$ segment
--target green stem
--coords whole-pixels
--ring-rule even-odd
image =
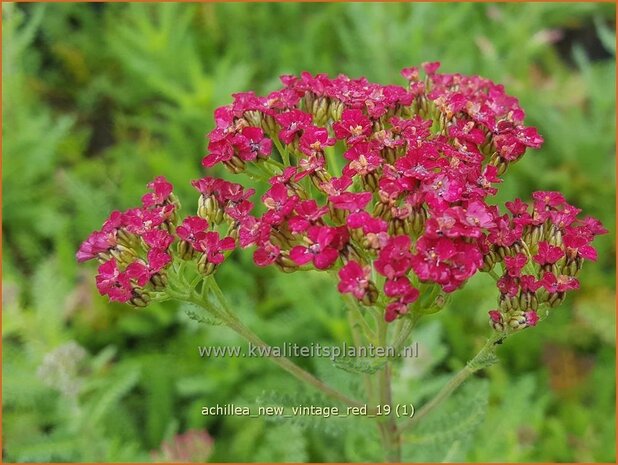
[[[371,327],[370,327],[361,310],[358,303],[354,297],[346,293],[343,297],[345,302],[353,316],[355,324],[357,324],[362,328],[364,336],[371,342],[375,344],[376,342],[376,337],[375,333]]]
[[[290,159],[288,151],[284,148],[276,135],[272,138],[272,139],[275,145],[281,156],[281,158],[285,166],[286,167],[290,166]]]
[[[382,370],[378,371],[379,381],[379,395],[382,408],[389,405],[389,414],[380,419],[379,426],[387,462],[401,462],[401,437],[396,422],[394,412],[392,399],[391,378],[392,372],[391,367],[391,363],[387,361]],[[388,323],[382,319],[379,324],[378,331],[379,344],[383,347],[387,347]]]
[[[497,281],[501,278],[499,276],[495,271],[491,270],[488,270],[487,273],[493,278]]]
[[[487,341],[481,350],[458,372],[453,376],[443,388],[408,421],[405,425],[401,427],[401,432],[411,429],[423,418],[436,408],[445,400],[466,380],[474,373],[490,366],[496,362],[495,349],[498,342],[502,340],[503,336],[495,333]]]
[[[410,316],[402,319],[402,324],[393,344],[395,354],[398,355],[407,341],[410,335],[416,324],[422,315],[419,313],[414,313]]]
[[[286,357],[280,357],[273,355],[273,351],[271,347],[261,339],[240,321],[236,315],[232,312],[221,290],[212,276],[208,280],[210,285],[209,288],[217,299],[217,309],[214,305],[209,305],[205,299],[193,293],[183,299],[200,307],[213,314],[224,322],[227,326],[252,344],[265,350],[261,352],[267,354],[269,359],[301,381],[310,385],[319,390],[329,397],[352,407],[363,407],[365,404],[350,398],[333,388],[329,386],[314,376],[297,365]]]
[[[362,346],[364,342],[359,331],[359,328],[356,322],[355,315],[352,311],[349,311],[347,315],[348,315],[348,322],[350,326],[351,331],[354,344],[358,347]],[[372,402],[374,398],[374,391],[373,387],[372,378],[369,373],[363,373],[362,376],[366,395],[370,402]]]

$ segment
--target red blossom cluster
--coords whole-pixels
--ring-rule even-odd
[[[169,233],[176,218],[178,203],[172,194],[173,186],[163,177],[158,177],[147,185],[152,190],[142,197],[142,207],[130,209],[124,212],[116,211],[112,212],[99,231],[93,232],[81,245],[76,255],[77,260],[81,262],[96,258],[101,262],[96,279],[97,287],[100,293],[109,297],[111,301],[130,302],[137,306],[145,306],[149,301],[149,294],[142,291],[146,287],[161,291],[166,286],[165,269],[172,260],[169,249],[174,237]]]
[[[282,76],[283,88],[262,98],[251,92],[235,94],[233,103],[215,110],[215,128],[209,135],[208,153],[202,164],[208,168],[221,163],[235,173],[246,171],[269,182],[258,209],[249,199],[254,192],[220,179],[208,177],[192,183],[201,194],[196,216],[187,217],[178,225],[172,218],[175,208],[170,185],[160,178],[150,185],[154,191],[143,198],[143,208],[113,214],[100,231],[94,232],[78,251],[79,261],[96,257],[104,261],[97,279],[101,293],[115,300],[136,302],[169,262],[168,246],[177,239],[180,259],[197,260],[199,272],[211,274],[231,249],[255,245],[254,260],[259,267],[274,264],[286,272],[311,269],[337,271],[340,293],[349,293],[363,304],[383,307],[387,322],[409,312],[410,305],[419,299],[419,290],[453,292],[479,271],[491,271],[500,261],[504,274],[499,280],[500,309],[489,313],[494,328],[519,328],[536,323],[539,303],[554,305],[579,284],[575,277],[584,259],[594,259],[593,237],[606,231],[595,219],[577,220],[579,210],[568,204],[558,192],[535,192],[532,207],[518,200],[506,204],[509,213],[501,214],[497,206],[488,203],[509,164],[518,160],[528,148],[540,148],[543,140],[534,128],[523,125],[524,113],[515,98],[506,94],[503,87],[481,77],[437,73],[439,63],[424,64],[424,79],[416,67],[402,70],[408,87],[378,84],[341,75],[333,79],[323,75]],[[217,230],[223,223],[228,227],[223,238]]]

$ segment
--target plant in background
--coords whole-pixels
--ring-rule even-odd
[[[267,345],[240,321],[216,283],[215,272],[234,249],[253,247],[256,266],[275,266],[285,273],[316,270],[330,274],[347,306],[355,345],[371,344],[401,352],[420,318],[448,307],[449,297],[477,273],[487,273],[497,281],[497,308],[486,310],[492,331],[482,350],[409,420],[398,420],[392,411],[393,356],[381,357],[364,374],[366,398],[352,399],[283,356],[271,359],[301,380],[348,406],[368,405],[376,420],[387,461],[401,461],[402,432],[409,430],[453,392],[471,374],[496,362],[495,348],[510,335],[537,324],[565,299],[566,293],[579,287],[577,276],[585,260],[595,260],[594,236],[607,232],[596,218],[579,218],[580,210],[568,203],[560,192],[534,192],[530,204],[516,198],[502,209],[490,202],[510,165],[518,161],[529,148],[539,148],[544,141],[535,128],[524,126],[524,113],[515,98],[506,94],[503,87],[481,77],[438,73],[439,63],[424,63],[424,78],[416,67],[402,70],[408,87],[375,84],[341,75],[333,79],[323,75],[282,76],[283,88],[262,98],[251,92],[234,94],[234,102],[215,111],[216,128],[209,134],[208,155],[202,160],[205,168],[221,165],[265,183],[261,202],[253,203],[254,192],[238,184],[210,176],[192,182],[200,195],[195,215],[180,218],[180,205],[169,182],[162,176],[151,182],[140,207],[115,213],[79,247],[77,260],[100,260],[96,282],[101,295],[142,308],[152,301],[175,299],[199,306],[209,315],[189,315],[199,321],[219,320],[257,346]]]

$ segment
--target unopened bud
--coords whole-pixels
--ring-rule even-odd
[[[282,253],[276,258],[275,265],[281,270],[287,273],[291,273],[298,270],[299,266],[288,256]]]
[[[389,234],[394,235],[410,235],[412,231],[412,227],[411,223],[408,219],[394,218],[389,221],[388,228]]]
[[[512,313],[508,315],[508,324],[511,328],[515,330],[524,328],[528,326],[526,317],[523,311],[519,310],[521,311],[512,312]]]
[[[207,261],[207,256],[204,254],[199,260],[197,266],[198,271],[203,275],[206,276],[213,274],[216,269],[217,265],[213,263]]]
[[[306,90],[305,94],[301,100],[300,105],[301,103],[301,109],[302,109],[306,112],[311,113],[313,102],[315,98],[314,94]]]
[[[198,203],[197,215],[202,218],[206,219],[212,222],[217,213],[220,209],[217,201],[213,195],[206,196],[202,194],[199,198]]]
[[[551,308],[553,308],[557,307],[564,302],[565,298],[565,293],[563,292],[555,292],[557,293],[553,293],[549,294],[548,300],[548,304],[549,304]]]
[[[167,285],[168,282],[167,275],[164,271],[159,271],[161,272],[156,273],[151,276],[150,281],[153,286],[155,290],[159,291],[164,289]]]
[[[519,302],[520,308],[529,308],[534,309],[538,308],[538,301],[534,293],[525,292],[521,292],[519,299]]]
[[[178,242],[177,247],[178,254],[182,260],[190,260],[194,257],[195,251],[191,244],[186,241],[182,240]]]
[[[367,191],[375,192],[378,188],[378,175],[374,172],[364,174],[361,179],[364,189]]]
[[[131,248],[129,248],[118,243],[115,247],[110,250],[111,255],[116,259],[119,264],[127,265],[135,261],[138,257],[136,252]]]
[[[135,288],[133,291],[133,297],[129,300],[129,304],[135,307],[142,308],[147,306],[151,299],[149,295],[145,291]]]
[[[321,97],[313,102],[313,109],[312,113],[314,117],[314,120],[317,125],[322,126],[326,124],[328,120],[329,114],[329,98]]]
[[[331,218],[333,219],[333,221],[339,224],[344,224],[348,215],[347,211],[339,209],[335,207],[329,202],[328,205],[329,210]]]
[[[480,267],[480,271],[484,272],[488,272],[491,271],[497,262],[497,257],[495,252],[493,249],[483,256],[483,264],[481,268]]]
[[[504,294],[500,294],[499,303],[500,308],[505,312],[515,311],[519,309],[519,301],[518,297],[514,296],[508,296]]]
[[[389,205],[383,202],[379,201],[375,204],[373,212],[373,216],[384,218],[388,213],[389,215],[390,211]]]
[[[553,223],[549,231],[547,239],[548,243],[554,246],[561,247],[563,246],[562,234],[561,230],[556,227]]]
[[[234,155],[231,159],[224,162],[224,163],[229,170],[235,174],[242,173],[245,169],[245,162],[236,155]]]
[[[367,289],[365,294],[361,300],[361,304],[362,303],[367,306],[372,306],[377,300],[379,293],[374,283],[370,280],[368,283]]]
[[[262,113],[256,110],[252,110],[244,112],[244,117],[249,125],[252,126],[257,127],[261,127],[262,123]]]
[[[489,312],[489,323],[492,328],[497,331],[500,332],[504,331],[505,327],[504,315],[497,310],[493,310]]]
[[[261,127],[264,131],[264,132],[272,137],[276,137],[278,133],[277,124],[273,116],[264,113],[261,123]]]
[[[339,100],[334,100],[330,102],[329,110],[329,114],[333,121],[338,121],[341,119],[344,108],[344,104]]]
[[[395,151],[393,148],[388,147],[381,150],[382,157],[390,164],[394,164],[397,158]]]
[[[414,209],[412,216],[411,223],[411,230],[415,235],[419,236],[424,230],[427,217],[427,213],[423,206],[419,208]]]
[[[124,228],[122,228],[117,230],[117,244],[121,245],[129,249],[135,249],[141,246],[141,242],[139,237],[126,231]]]

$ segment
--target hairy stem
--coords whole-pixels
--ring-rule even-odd
[[[388,415],[379,419],[379,426],[385,453],[385,457],[388,462],[401,462],[401,446],[400,433],[397,427],[392,402],[391,377],[392,375],[391,362],[387,362],[383,368],[378,372],[379,382],[379,396],[382,409],[386,406],[390,407]],[[380,347],[387,347],[388,323],[382,319],[379,324],[378,335]]]
[[[481,350],[458,372],[451,378],[443,388],[410,419],[406,424],[401,427],[401,432],[411,429],[426,416],[443,402],[466,380],[474,373],[490,366],[496,362],[495,350],[496,346],[502,339],[502,335],[493,334],[487,341]]]
[[[339,401],[349,406],[358,407],[364,406],[365,404],[350,398],[344,394],[326,384],[310,373],[300,367],[286,357],[274,356],[270,346],[240,321],[230,308],[214,278],[209,278],[209,289],[216,300],[216,304],[194,293],[189,295],[175,296],[203,308],[207,311],[223,321],[228,327],[252,344],[258,347],[264,348],[263,353],[268,354],[269,359],[301,381],[312,386],[331,398]]]

